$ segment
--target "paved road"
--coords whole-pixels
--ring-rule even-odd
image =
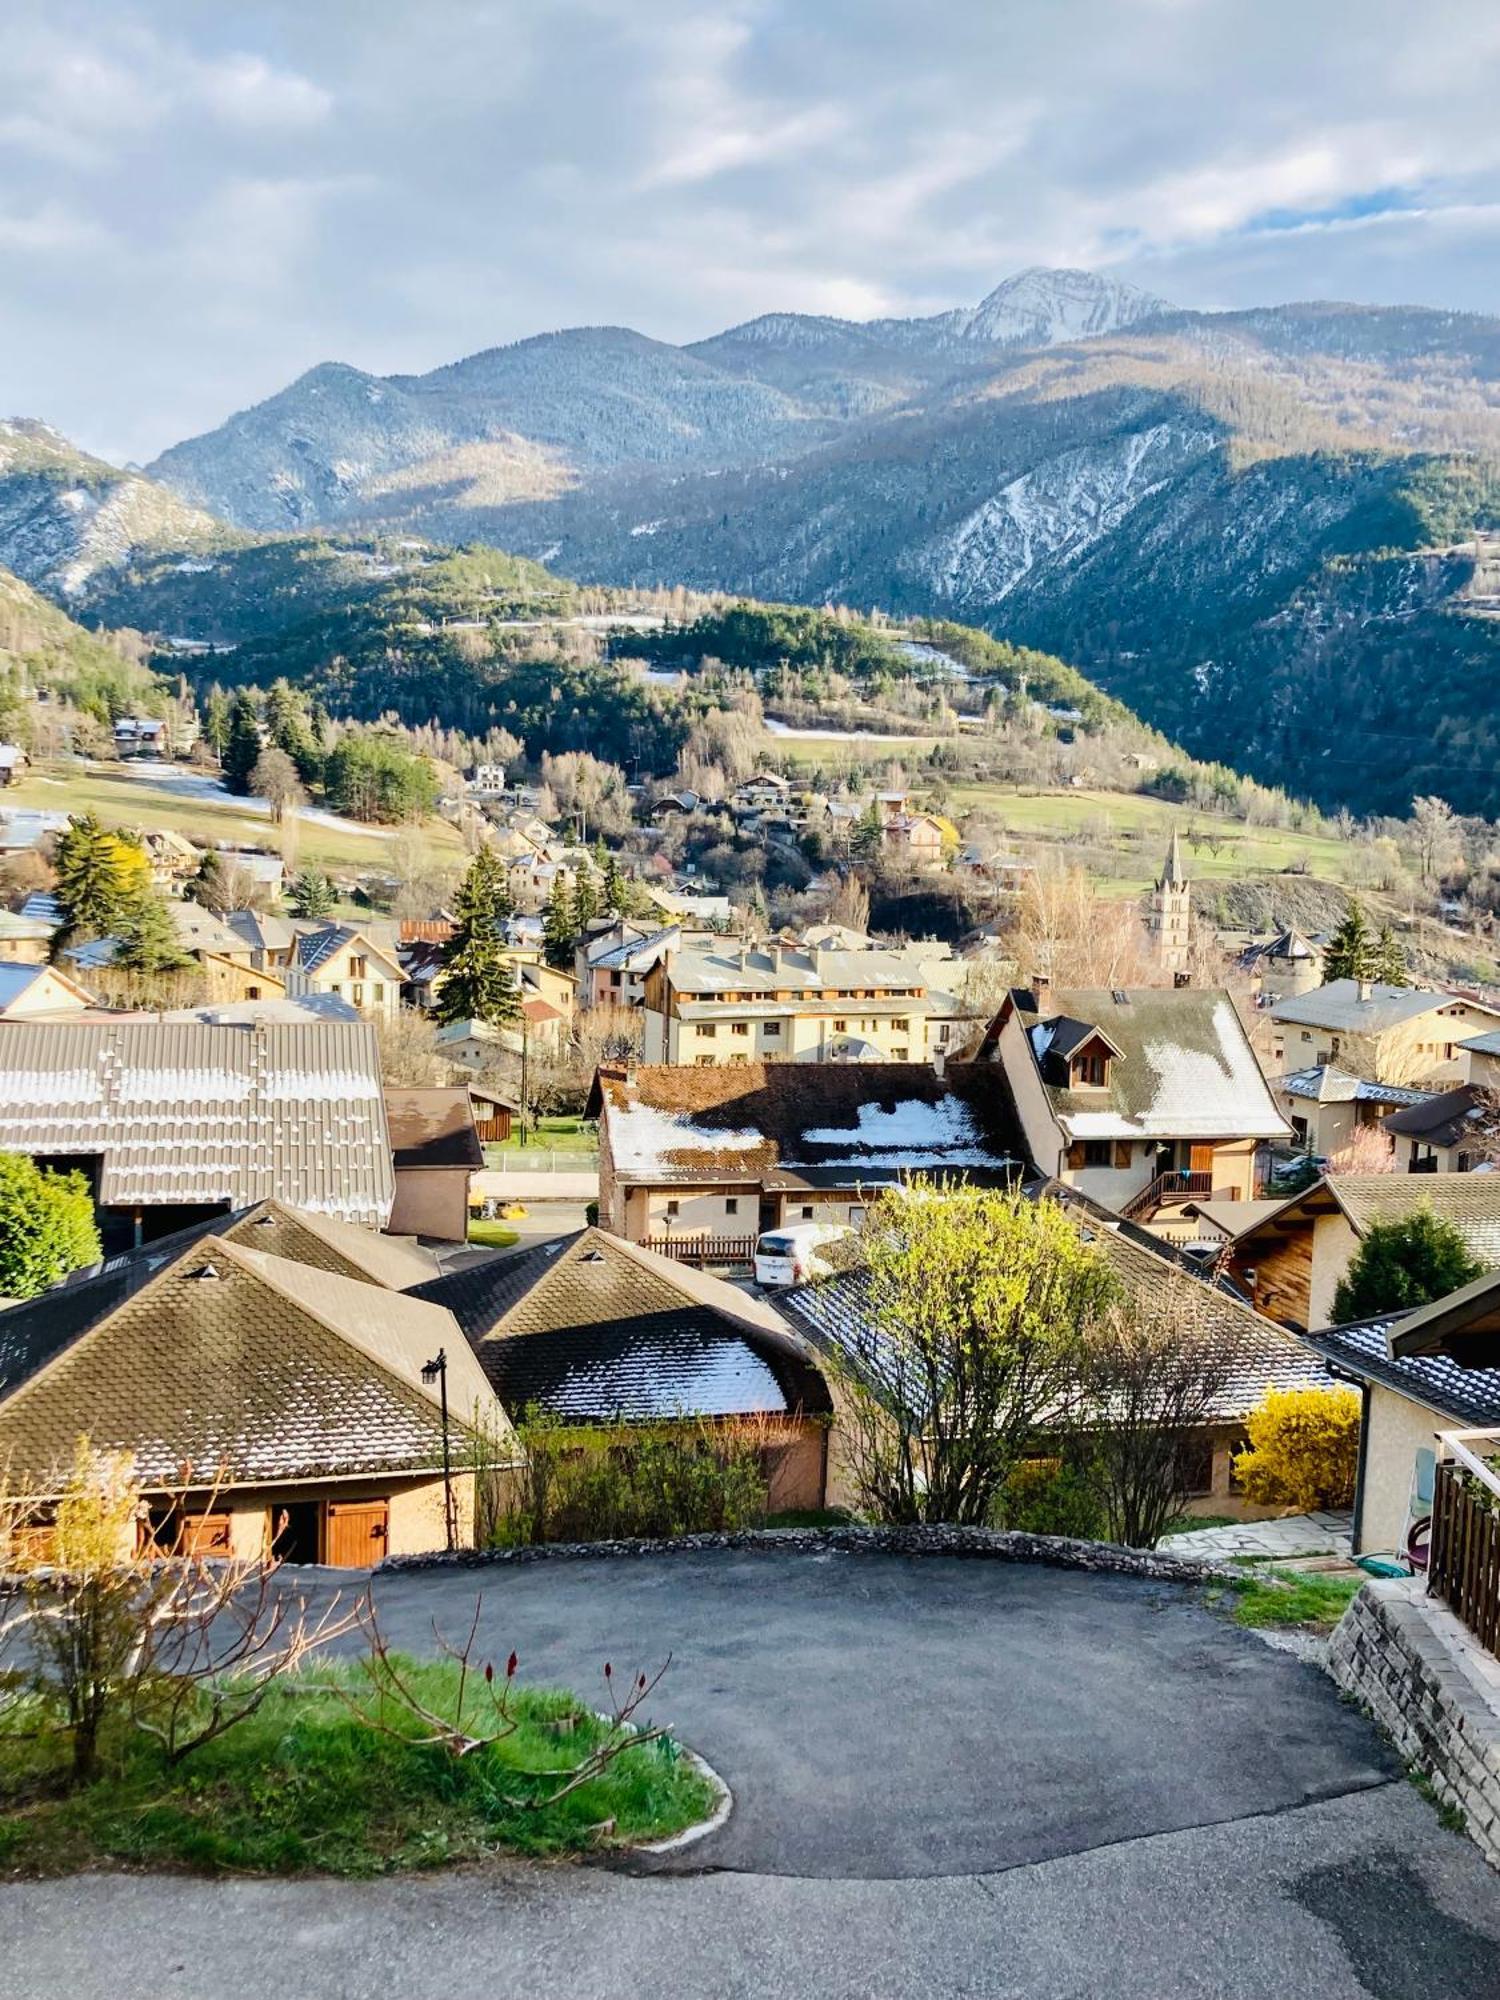
[[[1500,1883],[1463,1838],[1446,1832],[1364,1725],[1313,1669],[1267,1649],[1174,1589],[1054,1571],[928,1560],[680,1556],[488,1571],[487,1630],[538,1678],[568,1677],[584,1688],[605,1651],[619,1665],[675,1652],[664,1709],[731,1779],[739,1802],[730,1826],[662,1876],[580,1867],[502,1867],[375,1884],[205,1882],[125,1877],[0,1888],[0,2000],[162,2000],[285,1995],[301,2000],[458,2000],[519,1990],[597,2000],[620,1996],[1020,1996],[1176,2000],[1176,1996],[1404,2000],[1500,1997]],[[471,1602],[472,1577],[425,1575],[382,1582],[382,1614],[393,1637],[412,1646]]]

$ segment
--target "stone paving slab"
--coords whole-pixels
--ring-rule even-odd
[[[1236,1557],[1288,1560],[1328,1554],[1349,1558],[1352,1540],[1352,1515],[1348,1512],[1320,1511],[1257,1522],[1236,1523],[1229,1526],[1187,1531],[1163,1539],[1162,1552],[1201,1559],[1224,1560]]]

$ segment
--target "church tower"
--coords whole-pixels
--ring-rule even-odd
[[[1184,871],[1178,834],[1174,829],[1164,869],[1153,890],[1148,917],[1148,927],[1158,959],[1164,969],[1175,975],[1186,975],[1190,961],[1190,885]]]

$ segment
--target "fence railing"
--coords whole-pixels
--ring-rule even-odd
[[[755,1240],[753,1236],[674,1235],[649,1236],[642,1240],[642,1247],[681,1262],[699,1265],[752,1265]]]
[[[1428,1585],[1491,1652],[1500,1655],[1500,1472],[1500,1430],[1440,1433],[1431,1522]]]
[[[531,1144],[524,1147],[508,1143],[504,1147],[492,1145],[485,1146],[485,1164],[488,1171],[519,1173],[566,1173],[597,1174],[599,1167],[598,1151],[572,1151],[565,1148],[551,1148],[541,1144]]]
[[[1176,1202],[1184,1202],[1193,1197],[1209,1195],[1213,1193],[1213,1176],[1211,1171],[1173,1170],[1158,1175],[1148,1187],[1125,1204],[1120,1213],[1128,1219],[1146,1213],[1157,1207]]]

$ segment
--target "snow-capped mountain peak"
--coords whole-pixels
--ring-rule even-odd
[[[1174,308],[1168,302],[1121,281],[1083,270],[1030,267],[1003,281],[973,309],[958,309],[939,317],[943,331],[967,339],[1009,346],[1042,346],[1107,334]]]

